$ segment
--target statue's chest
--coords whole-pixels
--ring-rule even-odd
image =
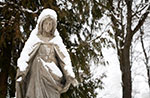
[[[54,49],[55,45],[53,44],[41,44],[38,51],[38,57],[42,58],[43,60],[49,62],[54,61],[55,63],[56,59],[55,50]]]
[[[46,45],[48,44],[42,44],[40,47],[39,51],[40,51],[42,56],[42,54],[45,55],[54,54],[54,45],[52,44],[48,45],[50,44]]]

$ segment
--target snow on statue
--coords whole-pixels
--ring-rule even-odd
[[[17,71],[16,79],[16,98],[60,98],[60,94],[66,92],[71,84],[75,86],[77,85],[77,80],[75,79],[75,75],[72,68],[70,57],[68,53],[56,28],[57,26],[57,15],[55,11],[51,9],[44,9],[38,18],[37,24],[35,28],[32,32],[23,49],[17,63],[19,68]]]

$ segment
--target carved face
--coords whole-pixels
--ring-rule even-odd
[[[42,18],[38,25],[38,34],[39,36],[48,37],[54,37],[54,35],[57,25],[57,20],[56,20],[51,16],[46,16]]]
[[[53,27],[54,23],[53,25],[53,20],[51,18],[47,18],[43,21],[43,25],[42,28],[43,26],[43,31],[46,33],[53,33],[51,31]]]

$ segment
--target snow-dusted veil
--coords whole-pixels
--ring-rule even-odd
[[[45,17],[49,15],[52,16],[57,22],[57,15],[55,11],[51,9],[44,9],[39,16],[37,22],[35,29],[31,32],[30,36],[25,44],[25,45],[22,51],[19,60],[18,58],[17,66],[19,67],[20,71],[25,71],[28,65],[28,63],[31,58],[30,53],[31,55],[31,52],[35,50],[37,46],[35,45],[40,42],[42,43],[43,41],[39,39],[37,35],[38,35],[38,30],[40,21]],[[57,32],[57,28],[54,33],[54,37],[55,36],[51,41],[50,39],[49,43],[53,43],[58,45],[61,51],[65,56],[65,58],[63,60],[66,66],[65,65],[65,70],[67,70],[71,77],[72,75],[73,79],[75,76],[73,72],[71,62],[70,57],[64,44],[63,43],[62,38],[60,36],[58,30]]]

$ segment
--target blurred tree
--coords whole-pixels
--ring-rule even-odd
[[[94,30],[98,29],[99,27],[98,21],[102,16],[104,9],[101,9],[98,4],[95,0],[46,0],[48,1],[42,0],[33,0],[29,1],[25,0],[5,0],[4,2],[0,2],[0,78],[1,76],[0,83],[0,98],[11,97],[15,96],[15,79],[17,60],[23,47],[25,42],[29,36],[31,31],[34,29],[38,16],[42,10],[42,9],[47,8],[51,8],[55,10],[58,14],[58,30],[60,33],[66,46],[69,51],[77,78],[80,83],[78,88],[70,87],[70,90],[66,93],[62,95],[62,98],[96,98],[96,94],[95,89],[99,87],[102,88],[100,78],[95,80],[91,80],[92,75],[90,72],[90,60],[94,60],[96,64],[100,63],[103,64],[107,63],[103,59],[103,55],[101,51],[102,46],[101,43],[103,43],[107,40],[105,39],[97,41],[95,39],[95,34]],[[96,37],[96,39],[101,39],[100,37]],[[101,79],[102,78],[106,75],[102,75]]]
[[[132,86],[131,71],[130,52],[131,43],[134,35],[138,32],[145,21],[149,13],[150,8],[149,3],[149,1],[145,0],[138,0],[138,3],[137,0],[107,0],[107,3],[100,3],[99,5],[104,8],[109,12],[107,14],[110,18],[112,22],[112,24],[111,25],[114,32],[114,37],[115,39],[118,56],[118,57],[120,64],[120,69],[122,73],[122,82],[123,94],[123,98],[131,98],[132,90]]]

